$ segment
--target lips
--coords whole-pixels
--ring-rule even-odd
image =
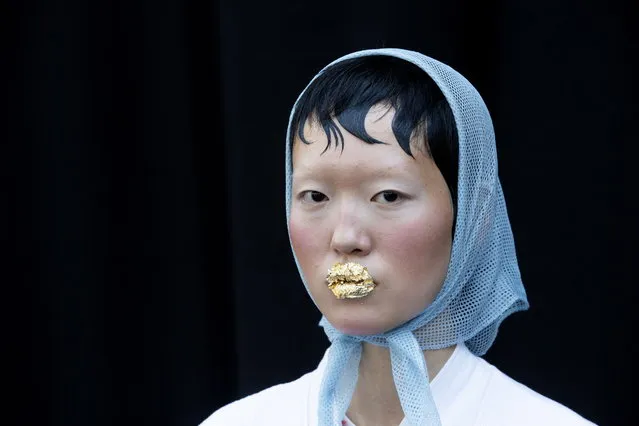
[[[366,297],[373,291],[376,285],[368,271],[367,268],[358,263],[351,262],[345,263],[335,263],[329,270],[326,279],[329,288],[333,293],[337,299],[354,299]]]

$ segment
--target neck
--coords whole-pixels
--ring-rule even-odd
[[[399,425],[404,416],[392,375],[390,352],[388,348],[378,346],[367,343],[362,343],[362,354],[359,367],[358,381],[347,414],[350,420],[358,426]],[[423,351],[430,380],[434,379],[454,351],[455,345],[444,349]]]

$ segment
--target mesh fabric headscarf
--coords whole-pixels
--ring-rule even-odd
[[[321,385],[318,418],[320,426],[340,425],[349,406],[357,380],[362,341],[386,347],[390,350],[393,377],[407,422],[412,426],[439,425],[440,421],[431,393],[423,350],[444,348],[462,342],[476,355],[483,355],[493,343],[500,324],[509,314],[529,308],[518,266],[514,243],[498,172],[494,132],[490,115],[479,93],[464,77],[450,67],[420,53],[399,49],[376,49],[356,52],[337,59],[326,67],[346,59],[371,55],[388,55],[406,60],[420,67],[438,86],[447,100],[455,118],[459,144],[459,160],[456,222],[451,257],[445,281],[435,300],[418,316],[387,333],[371,336],[348,336],[337,330],[323,316],[320,322],[331,342],[325,374]],[[299,97],[290,116],[286,142],[286,202],[287,224],[290,218],[292,178],[291,137],[294,130],[292,120]],[[300,275],[308,288],[296,257]]]

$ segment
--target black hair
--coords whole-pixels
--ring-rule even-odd
[[[392,130],[400,146],[408,155],[412,156],[410,144],[411,136],[425,128],[424,138],[426,151],[438,167],[446,182],[452,197],[453,207],[457,212],[458,137],[454,116],[442,92],[424,70],[406,60],[383,55],[354,58],[342,61],[327,68],[311,83],[299,100],[291,122],[290,149],[296,136],[304,143],[310,143],[304,136],[304,127],[307,120],[316,120],[322,127],[328,139],[326,150],[334,143],[343,147],[344,138],[334,119],[347,131],[365,142],[372,144],[386,144],[368,135],[365,129],[364,120],[371,107],[380,104],[395,108]]]

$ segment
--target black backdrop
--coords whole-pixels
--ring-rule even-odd
[[[5,404],[1,424],[94,425],[196,425],[216,408],[240,396],[298,376],[315,366],[327,345],[316,311],[300,282],[287,239],[284,208],[283,143],[289,108],[310,77],[327,62],[356,48],[399,47],[419,50],[453,66],[476,85],[494,117],[503,183],[531,309],[507,319],[486,358],[511,376],[602,425],[636,425],[632,384],[637,349],[632,326],[636,280],[630,273],[635,214],[631,214],[630,147],[636,140],[633,123],[636,113],[635,23],[629,2],[596,0],[513,2],[442,1],[256,2],[163,0],[147,1],[33,1],[12,2],[2,15],[4,88],[1,161],[2,193],[2,300]]]

